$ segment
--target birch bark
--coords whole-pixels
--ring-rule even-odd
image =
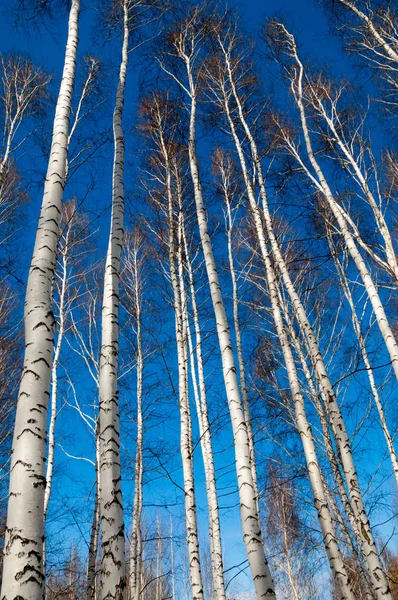
[[[175,158],[175,147],[173,136],[167,128],[167,117],[172,110],[168,102],[167,96],[161,96],[154,94],[152,100],[147,103],[148,120],[152,138],[156,146],[156,163],[162,174],[154,176],[163,184],[166,201],[166,206],[161,209],[166,213],[167,227],[167,236],[168,256],[175,320],[178,372],[178,395],[180,415],[180,445],[182,458],[185,504],[185,514],[187,537],[189,572],[189,577],[193,600],[203,600],[203,590],[197,524],[194,480],[192,435],[188,388],[188,360],[187,341],[188,337],[186,311],[184,306],[186,302],[185,293],[182,289],[184,272],[182,235],[180,224],[176,224],[180,198],[178,187],[178,181],[174,180],[176,174],[173,165]]]
[[[248,434],[240,397],[229,325],[223,301],[219,279],[212,246],[209,234],[200,178],[196,148],[196,125],[197,91],[193,76],[192,65],[192,56],[185,51],[183,40],[179,40],[179,54],[185,64],[189,86],[188,91],[190,99],[189,160],[195,200],[198,224],[215,317],[222,362],[223,373],[234,438],[235,459],[239,490],[241,521],[245,546],[258,600],[262,598],[271,598],[275,597],[274,585],[262,544],[259,517],[257,509],[256,493],[253,485]]]
[[[52,142],[40,216],[27,285],[24,320],[25,330],[25,355],[16,413],[11,464],[8,509],[1,596],[4,600],[19,599],[42,600],[44,592],[43,553],[45,476],[47,411],[49,395],[52,355],[54,343],[53,291],[58,237],[67,153],[68,126],[75,75],[78,37],[79,0],[72,0],[69,16],[68,33],[62,79],[55,114]]]
[[[339,259],[335,248],[332,241],[329,229],[327,235],[329,245],[342,288],[350,309],[353,329],[356,336],[366,370],[372,395],[378,412],[380,423],[386,442],[396,482],[398,486],[398,461],[392,437],[389,430],[383,406],[376,383],[373,370],[370,361],[360,321],[357,312],[354,300],[344,267]]]
[[[134,284],[133,297],[136,326],[136,330],[137,350],[136,354],[137,368],[137,431],[136,446],[135,469],[135,481],[132,527],[130,557],[130,600],[139,600],[141,589],[142,547],[141,520],[142,512],[143,458],[143,423],[142,404],[143,382],[143,351],[142,344],[141,309],[142,302],[141,293],[138,255],[139,249],[136,244],[131,251]]]
[[[176,332],[178,361],[179,383],[180,423],[181,452],[183,465],[186,521],[190,578],[193,600],[204,600],[201,570],[197,524],[193,463],[192,431],[188,390],[187,324],[185,305],[186,301],[183,284],[182,243],[181,230],[178,226],[178,245],[175,249],[175,235],[174,210],[170,177],[168,177],[169,220],[169,257],[171,277],[174,297],[174,305],[176,317]],[[176,267],[176,260],[178,264],[178,271]]]
[[[302,442],[316,509],[331,570],[341,592],[342,600],[347,599],[354,600],[349,580],[339,549],[335,533],[334,526],[327,502],[323,486],[317,457],[311,429],[306,416],[304,401],[292,351],[288,339],[282,317],[278,293],[276,275],[270,259],[264,236],[259,237],[272,309],[273,318],[282,350],[287,371],[289,383],[295,410],[296,425]],[[249,197],[253,199],[254,194],[244,159],[241,163],[243,176]],[[242,151],[237,136],[238,150]],[[232,132],[236,135],[235,128]]]
[[[259,512],[259,495],[257,481],[257,474],[253,431],[251,421],[246,379],[246,372],[243,354],[243,350],[239,317],[239,307],[238,288],[233,255],[232,237],[233,231],[233,221],[231,205],[231,200],[229,196],[228,181],[228,173],[224,167],[220,164],[220,170],[222,181],[222,187],[227,209],[227,235],[228,257],[232,286],[233,312],[234,326],[239,369],[239,379],[244,413],[248,435],[253,484],[256,496],[257,511]]]
[[[122,124],[124,97],[128,59],[129,21],[128,0],[123,1],[123,33],[122,52],[113,118],[114,153],[112,189],[112,208],[109,241],[105,267],[102,313],[102,334],[99,381],[99,438],[100,460],[100,519],[102,538],[102,555],[100,593],[101,600],[123,600],[126,593],[124,521],[121,488],[120,457],[120,433],[118,400],[119,304],[120,257],[123,240],[124,197],[124,137]]]
[[[354,13],[364,23],[376,42],[382,47],[387,57],[390,61],[394,63],[398,63],[398,54],[392,46],[388,42],[383,35],[375,26],[371,18],[365,13],[359,9],[354,2],[347,0],[339,0],[339,2]]]
[[[202,339],[192,265],[190,258],[183,218],[182,214],[182,237],[189,280],[189,285],[195,335],[195,354],[193,346],[187,311],[186,318],[188,325],[188,339],[191,362],[191,373],[199,425],[200,436],[205,472],[207,499],[209,514],[209,527],[213,593],[215,599],[224,600],[226,596],[225,589],[220,522],[215,471],[214,458],[212,446],[207,404],[207,396],[202,351]],[[195,355],[198,373],[198,380],[196,379],[195,360]],[[186,309],[188,303],[185,301]]]
[[[396,282],[398,282],[398,265],[397,258],[393,243],[391,234],[382,209],[380,199],[380,207],[369,186],[366,174],[366,168],[362,167],[351,146],[347,141],[344,134],[344,130],[337,112],[337,100],[330,98],[331,108],[331,114],[328,113],[324,104],[311,85],[312,95],[316,108],[322,116],[342,153],[346,164],[351,167],[353,179],[359,186],[368,202],[374,215],[377,228],[384,242],[384,246],[383,251],[385,255],[384,260],[364,243],[356,227],[354,227],[355,237],[357,241],[370,255],[375,260],[391,273]]]

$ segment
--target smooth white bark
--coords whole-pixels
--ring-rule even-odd
[[[233,222],[231,204],[229,196],[227,173],[220,168],[222,180],[223,193],[227,208],[227,234],[228,256],[229,266],[232,284],[233,314],[235,335],[239,369],[239,380],[244,412],[248,435],[253,483],[256,496],[257,509],[259,512],[259,495],[257,481],[257,474],[253,431],[252,427],[246,379],[246,370],[243,355],[243,350],[239,317],[239,307],[238,288],[234,262],[232,242]]]
[[[348,213],[344,210],[344,216],[349,219],[349,223],[352,225],[357,243],[369,253],[372,258],[392,275],[396,282],[398,282],[398,262],[390,231],[381,204],[381,199],[379,205],[369,186],[366,174],[366,169],[360,163],[361,159],[355,156],[352,146],[346,138],[337,108],[337,100],[333,99],[329,96],[331,107],[329,112],[326,108],[324,103],[311,85],[312,96],[315,107],[323,117],[342,155],[344,164],[351,169],[352,177],[362,191],[373,213],[377,229],[379,232],[383,241],[383,249],[384,257],[381,257],[363,241],[358,229],[349,217]],[[361,147],[361,153],[365,150]]]
[[[343,5],[354,13],[366,27],[377,44],[383,49],[388,60],[394,63],[398,63],[398,54],[388,41],[385,36],[382,29],[377,28],[370,17],[357,6],[355,2],[347,0],[337,0]]]
[[[351,312],[351,318],[354,332],[357,338],[358,342],[373,398],[376,406],[381,426],[386,442],[396,482],[398,486],[398,458],[394,447],[393,438],[390,433],[376,381],[367,350],[365,339],[357,312],[355,302],[344,267],[337,255],[330,236],[330,231],[327,235],[332,256],[339,276],[339,280]]]
[[[296,426],[299,432],[302,443],[311,485],[314,497],[314,504],[316,509],[331,570],[341,592],[341,598],[354,600],[349,580],[339,549],[333,523],[325,495],[311,429],[306,416],[304,401],[294,359],[283,321],[277,287],[277,281],[265,240],[261,219],[256,221],[257,232],[265,268],[266,276],[274,321],[283,354],[294,405]],[[228,101],[225,105],[226,112],[241,161],[242,172],[251,206],[256,206],[252,184],[248,172],[239,140],[230,115]]]
[[[180,218],[177,229],[178,233],[178,245],[175,251],[175,240],[171,241],[171,236],[175,235],[175,226],[173,220],[173,205],[169,206],[169,226],[170,266],[174,296],[174,303],[176,315],[176,331],[178,360],[179,382],[180,426],[181,451],[183,466],[186,522],[190,576],[192,595],[193,600],[203,600],[203,586],[200,559],[196,509],[193,458],[192,429],[188,390],[188,327],[186,305],[186,297],[183,280],[184,274],[182,248],[182,235]],[[178,273],[174,265],[176,260],[178,264]]]

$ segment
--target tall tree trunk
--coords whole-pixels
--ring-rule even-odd
[[[365,338],[362,332],[361,324],[356,309],[354,297],[353,297],[345,269],[342,263],[339,259],[331,237],[331,233],[328,227],[327,236],[331,253],[339,278],[341,286],[350,308],[353,328],[356,335],[369,382],[369,384],[377,410],[381,426],[386,442],[396,482],[398,486],[398,461],[396,452],[394,447],[393,438],[390,433],[387,422],[382,403],[376,383],[366,346]]]
[[[170,161],[166,144],[160,131],[160,142],[165,162],[166,188],[168,207],[168,230],[169,264],[174,302],[178,366],[180,422],[180,441],[183,471],[185,502],[185,513],[187,536],[190,580],[193,600],[203,600],[203,590],[200,560],[195,495],[193,459],[192,431],[188,390],[187,322],[183,307],[185,301],[184,294],[181,289],[183,275],[182,252],[182,241],[180,227],[177,228],[178,240],[176,244],[175,204],[173,196]]]
[[[141,295],[139,270],[138,263],[138,257],[139,247],[134,247],[132,251],[133,256],[134,288],[134,307],[136,323],[136,329],[137,351],[136,355],[137,367],[137,430],[136,445],[134,495],[130,558],[130,600],[139,600],[140,596],[141,588],[142,550],[142,534],[141,530],[143,469],[143,422],[142,405],[143,383],[143,353],[142,342],[141,309],[142,299]]]
[[[57,416],[58,402],[57,394],[58,390],[58,368],[63,340],[65,331],[65,307],[68,267],[68,258],[70,229],[68,228],[66,234],[65,244],[61,251],[62,256],[61,261],[61,284],[59,294],[59,327],[57,339],[55,346],[51,372],[50,420],[48,434],[48,447],[47,458],[46,481],[44,498],[43,519],[45,528],[48,509],[52,488],[55,448],[55,428]],[[46,541],[44,537],[43,544],[43,573],[46,578]]]
[[[306,415],[305,405],[293,355],[283,321],[280,306],[277,279],[268,252],[265,247],[264,260],[273,317],[284,358],[291,392],[294,405],[296,426],[302,442],[305,457],[316,510],[323,537],[324,544],[333,576],[340,590],[342,600],[354,600],[352,589],[337,541],[334,525],[327,501],[322,479],[311,428]]]
[[[118,401],[118,373],[119,327],[118,320],[119,300],[120,258],[123,238],[124,196],[124,138],[122,124],[125,85],[128,59],[129,26],[128,1],[123,1],[123,36],[122,53],[113,119],[114,151],[111,225],[104,277],[104,288],[102,312],[102,337],[100,361],[99,390],[100,397],[99,408],[100,481],[100,516],[102,539],[102,554],[100,596],[101,600],[123,600],[126,595],[124,521],[121,490],[120,454],[120,431]]]
[[[213,597],[217,600],[224,600],[226,596],[223,569],[223,564],[220,523],[215,471],[207,404],[207,396],[202,351],[202,340],[192,265],[189,254],[189,249],[186,237],[183,215],[181,211],[181,219],[182,237],[184,246],[186,266],[188,271],[190,295],[192,308],[195,337],[195,353],[193,346],[188,317],[187,304],[185,300],[186,317],[188,325],[188,338],[191,361],[191,370],[192,380],[198,417],[200,438],[204,465],[209,519],[210,550],[212,575]],[[198,378],[196,378],[195,361],[196,356]]]
[[[223,374],[231,420],[233,432],[236,467],[240,502],[241,521],[245,546],[258,600],[262,598],[271,598],[275,597],[274,585],[264,551],[261,535],[261,531],[257,506],[256,492],[254,486],[250,458],[250,447],[246,423],[240,397],[235,363],[229,326],[221,291],[218,274],[208,229],[206,213],[203,198],[196,149],[196,100],[197,90],[193,79],[192,68],[189,58],[185,58],[191,99],[189,139],[189,160],[200,235],[212,300],[222,361]]]
[[[362,165],[359,158],[355,157],[353,149],[347,141],[343,131],[340,134],[341,125],[337,110],[337,100],[330,99],[332,106],[332,113],[330,116],[323,102],[315,90],[311,89],[315,108],[319,111],[326,123],[344,158],[344,164],[352,168],[350,172],[355,184],[359,186],[363,193],[374,215],[377,230],[381,236],[383,241],[383,250],[384,258],[382,258],[365,243],[360,235],[358,230],[350,218],[350,222],[354,228],[355,236],[356,241],[367,251],[372,258],[392,275],[396,283],[398,283],[398,262],[392,238],[385,216],[382,206],[378,204],[369,186],[366,169],[367,165]],[[366,148],[361,148],[364,153]],[[348,214],[345,211],[346,219]]]
[[[257,481],[257,474],[253,431],[252,427],[246,379],[246,370],[243,355],[243,350],[239,317],[239,307],[238,288],[234,262],[232,242],[233,222],[227,179],[227,173],[220,168],[221,173],[223,192],[227,208],[227,230],[228,258],[232,284],[233,312],[234,324],[239,370],[240,387],[247,430],[248,434],[253,484],[256,495],[257,510],[259,511],[259,495]]]
[[[1,597],[5,600],[19,599],[42,600],[44,591],[43,554],[45,476],[47,412],[54,341],[53,288],[67,153],[68,128],[75,74],[78,37],[79,0],[72,0],[69,16],[68,34],[62,80],[56,108],[50,155],[39,222],[27,285],[24,320],[25,330],[25,355],[16,413],[10,474],[10,482]]]
[[[175,573],[174,554],[174,550],[173,527],[173,517],[171,513],[170,514],[170,550],[171,572],[171,582],[172,600],[176,600],[175,587]]]

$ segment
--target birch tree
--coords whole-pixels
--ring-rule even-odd
[[[233,431],[235,456],[240,502],[241,520],[245,545],[253,580],[256,590],[257,598],[275,597],[274,587],[262,544],[259,518],[250,462],[250,452],[248,435],[240,396],[235,363],[228,321],[222,297],[221,288],[208,228],[196,149],[196,117],[198,97],[198,85],[195,79],[195,71],[198,67],[198,57],[204,41],[205,31],[203,24],[203,15],[200,9],[194,8],[171,33],[171,48],[175,58],[182,63],[185,73],[180,78],[170,71],[167,63],[161,61],[162,68],[174,78],[188,98],[190,115],[188,147],[190,168],[196,206],[198,224],[213,306],[222,361],[224,380]]]
[[[349,281],[347,274],[347,257],[343,255],[342,259],[339,258],[339,253],[335,246],[332,233],[329,226],[326,224],[326,228],[328,242],[339,279],[351,313],[352,326],[358,341],[358,345],[362,356],[363,363],[368,377],[369,385],[379,417],[380,423],[387,446],[394,474],[395,479],[398,485],[398,463],[393,441],[393,436],[390,432],[382,402],[367,348],[366,339],[362,329],[360,318],[357,311],[355,300]]]
[[[193,458],[192,426],[188,387],[188,326],[186,308],[186,295],[183,280],[184,275],[183,256],[183,239],[178,216],[179,212],[179,195],[178,184],[173,176],[173,161],[177,160],[177,144],[174,138],[175,132],[174,111],[167,97],[154,94],[152,99],[144,104],[148,123],[147,127],[155,143],[156,153],[153,161],[157,167],[154,177],[162,182],[165,206],[161,208],[165,215],[167,225],[165,242],[168,252],[168,265],[173,296],[178,366],[178,398],[180,414],[180,443],[183,472],[185,504],[185,517],[187,536],[190,581],[193,598],[199,600],[203,599],[203,587],[200,561],[197,523]],[[173,119],[171,123],[166,118]]]
[[[136,386],[137,406],[137,423],[134,480],[134,493],[130,550],[129,579],[130,596],[131,600],[139,600],[141,591],[143,551],[142,536],[143,481],[143,380],[144,358],[142,335],[142,309],[143,299],[142,282],[143,276],[142,272],[145,256],[143,248],[144,241],[142,233],[137,229],[127,239],[123,272],[123,285],[127,295],[129,305],[127,309],[133,320],[133,326],[136,339],[136,364],[137,382]]]
[[[357,244],[376,264],[384,269],[396,283],[398,279],[398,266],[393,237],[393,228],[388,210],[391,198],[389,187],[382,183],[384,174],[379,172],[371,147],[371,141],[364,131],[366,124],[366,116],[356,114],[351,109],[349,117],[343,117],[342,112],[347,112],[348,107],[344,107],[343,103],[345,92],[344,86],[336,85],[320,76],[315,81],[307,76],[305,93],[314,109],[326,127],[321,127],[325,139],[334,149],[330,157],[337,157],[343,169],[357,189],[361,209],[364,201],[368,205],[370,214],[374,219],[374,225],[377,247],[373,242],[368,243],[361,231],[361,227],[350,214],[352,208],[342,206],[341,209]]]
[[[70,8],[66,49],[62,80],[56,108],[50,155],[38,228],[28,279],[25,303],[25,356],[17,407],[13,443],[3,575],[1,596],[6,599],[17,597],[40,600],[43,596],[44,575],[43,570],[43,547],[44,525],[43,514],[45,483],[44,471],[46,447],[46,430],[51,364],[54,340],[54,319],[52,311],[52,293],[56,262],[56,252],[67,156],[68,125],[75,74],[78,34],[79,0],[73,0]]]
[[[3,127],[1,141],[0,174],[0,207],[4,201],[3,189],[7,172],[10,168],[10,162],[13,155],[28,138],[31,131],[24,131],[23,125],[26,120],[42,113],[44,102],[47,96],[47,88],[51,78],[29,60],[17,55],[0,55],[1,86],[2,90],[1,102],[0,106],[3,120]],[[3,207],[1,222],[4,223],[5,217]]]
[[[114,151],[112,186],[112,207],[109,240],[105,266],[102,311],[102,331],[99,367],[99,425],[98,429],[99,443],[99,479],[100,485],[99,498],[102,552],[100,598],[105,600],[124,600],[126,585],[125,558],[124,520],[121,489],[120,455],[120,437],[118,387],[119,321],[119,293],[120,261],[123,233],[124,203],[124,138],[122,121],[128,58],[130,4],[129,0],[124,0],[122,6],[122,49],[113,119]]]
[[[223,557],[219,511],[214,461],[207,402],[207,393],[205,379],[202,345],[202,337],[196,295],[194,274],[186,232],[183,214],[182,212],[181,231],[185,255],[186,267],[188,274],[189,287],[195,336],[195,349],[193,345],[188,312],[186,316],[189,350],[191,361],[191,375],[195,398],[196,410],[198,418],[200,438],[205,472],[207,500],[209,515],[210,558],[213,594],[215,598],[222,600],[225,596],[225,586],[223,568]],[[185,302],[185,311],[189,310]],[[198,376],[196,378],[196,367]]]

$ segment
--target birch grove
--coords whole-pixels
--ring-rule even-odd
[[[281,0],[277,16],[270,4],[260,11],[249,3],[190,2],[176,4],[154,0],[106,0],[81,7],[78,0],[65,5],[51,0],[9,0],[0,20],[0,477],[1,599],[78,600],[395,600],[398,596],[397,512],[398,244],[397,214],[398,180],[397,118],[398,10],[390,0],[343,0],[303,3]]]

